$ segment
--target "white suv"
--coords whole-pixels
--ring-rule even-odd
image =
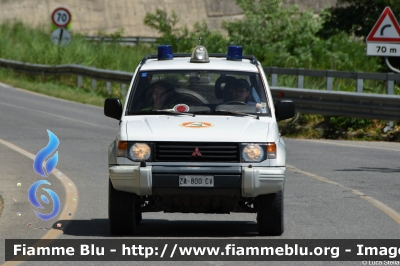
[[[134,74],[124,107],[118,99],[110,98],[105,100],[104,115],[120,120],[118,134],[108,149],[109,176],[109,223],[111,235],[133,235],[145,212],[220,213],[240,212],[256,213],[260,235],[281,235],[284,229],[283,220],[283,204],[286,156],[285,144],[279,133],[277,121],[294,117],[294,104],[290,101],[278,101],[274,106],[267,80],[262,67],[254,56],[243,56],[241,46],[229,46],[227,54],[209,54],[204,46],[197,46],[191,54],[173,54],[171,45],[158,46],[158,55],[147,55],[139,64]]]

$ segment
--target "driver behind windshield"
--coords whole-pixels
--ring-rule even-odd
[[[255,106],[257,110],[261,110],[261,104],[255,102],[249,101],[249,99],[251,95],[251,87],[249,83],[244,79],[241,78],[241,79],[236,80],[238,81],[234,83],[234,86],[231,91],[232,95],[233,101],[237,101],[245,103],[247,103],[247,105]]]

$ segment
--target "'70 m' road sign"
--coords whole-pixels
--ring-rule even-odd
[[[400,43],[382,43],[374,42],[370,42],[368,43],[367,44],[367,55],[374,56],[384,56],[388,57],[393,56],[400,56]]]

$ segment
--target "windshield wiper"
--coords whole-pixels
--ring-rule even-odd
[[[232,114],[245,116],[254,117],[255,119],[259,119],[259,115],[254,115],[246,113],[234,111],[228,110],[214,110],[214,112],[219,112],[221,113]]]
[[[161,109],[163,110],[156,109],[152,109],[154,110],[149,110],[141,111],[140,114],[147,113],[154,113],[167,114],[184,115],[195,117],[195,114],[191,113],[183,112],[176,112],[172,109]]]

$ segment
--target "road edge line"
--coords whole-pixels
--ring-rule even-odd
[[[290,165],[286,165],[288,170],[292,172],[302,174],[309,177],[313,178],[321,182],[327,183],[342,187],[343,188],[350,191],[350,192],[358,197],[367,201],[374,206],[383,212],[397,223],[400,224],[400,213],[399,213],[387,205],[380,201],[372,197],[366,195],[358,190],[353,189],[345,186],[341,184],[330,180],[324,177],[319,176],[299,169],[295,167]]]

